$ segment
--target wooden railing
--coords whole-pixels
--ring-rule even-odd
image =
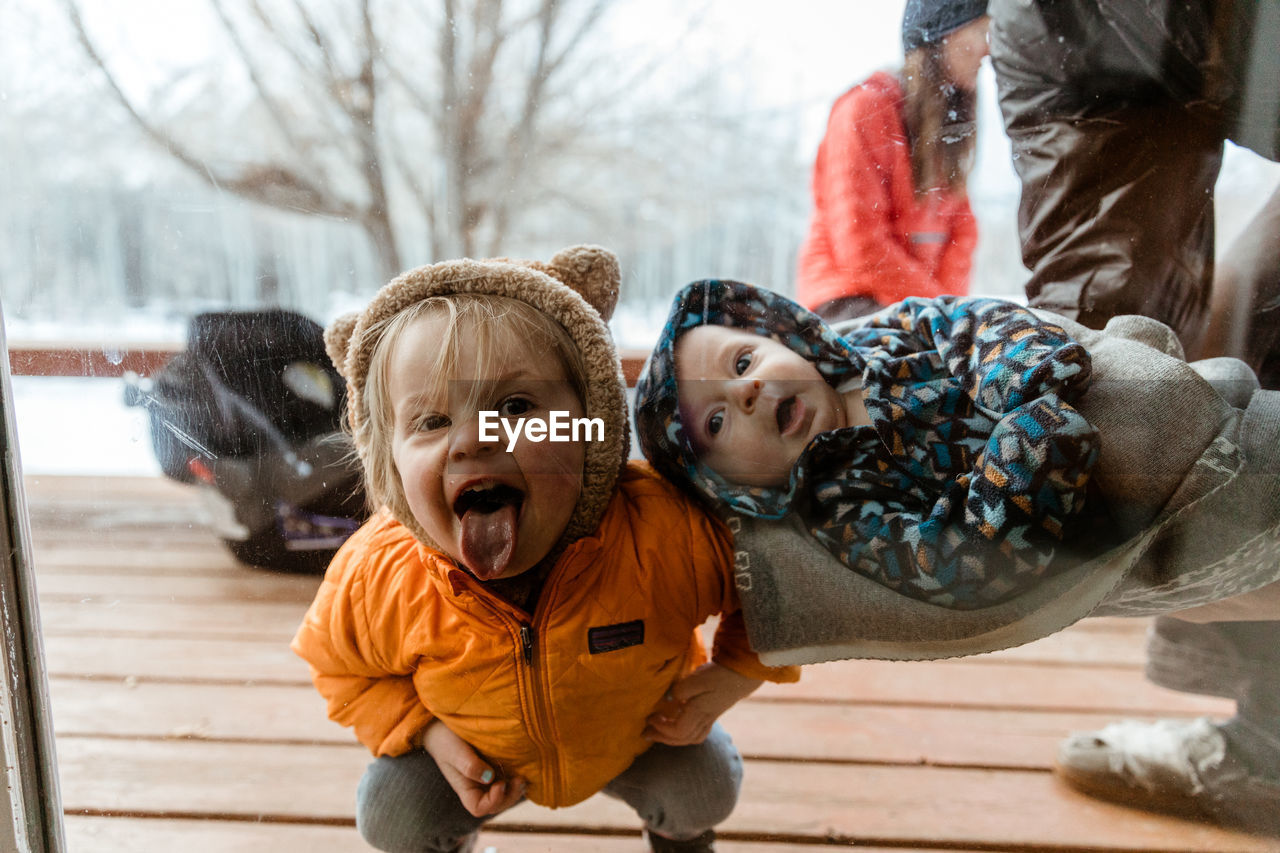
[[[130,371],[147,377],[158,371],[181,347],[177,345],[131,345],[126,348],[109,345],[92,345],[81,343],[28,343],[16,342],[8,346],[10,370],[13,375],[50,376],[117,377]]]

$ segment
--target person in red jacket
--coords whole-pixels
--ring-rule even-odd
[[[796,300],[830,322],[861,316],[910,296],[966,295],[978,229],[965,190],[974,152],[977,74],[987,50],[987,0],[907,0],[901,32],[905,57],[901,75],[878,71],[836,100],[812,172],[813,210],[809,232],[799,252]]]
[[[470,851],[484,822],[524,799],[549,807],[566,807],[600,792],[626,802],[640,815],[652,851],[713,851],[714,829],[736,805],[743,762],[717,717],[765,680],[794,681],[798,669],[765,667],[750,648],[736,590],[731,536],[723,524],[642,462],[628,462],[626,395],[618,359],[606,325],[620,288],[617,259],[602,248],[565,249],[548,263],[461,259],[413,269],[387,284],[361,313],[338,319],[326,330],[326,350],[347,381],[349,424],[371,499],[383,508],[339,549],[293,642],[335,721],[350,727],[375,757],[356,792],[356,828],[378,850]],[[720,614],[710,661],[696,629]]]

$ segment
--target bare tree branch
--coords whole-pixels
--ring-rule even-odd
[[[506,155],[502,160],[503,185],[510,185],[517,164],[526,163],[535,120],[543,89],[549,74],[547,55],[556,18],[557,0],[543,0],[535,16],[538,29],[536,58],[527,80],[520,116],[506,146]],[[504,199],[496,204],[494,212],[494,225],[491,241],[491,253],[496,253],[498,247],[505,241],[511,210],[509,201]]]
[[[123,89],[90,36],[75,0],[64,0],[69,20],[83,49],[90,60],[101,72],[108,87],[115,98],[145,135],[212,187],[237,194],[254,201],[292,211],[342,218],[361,218],[363,212],[351,204],[319,189],[314,183],[289,166],[281,164],[254,164],[220,174],[207,159],[197,154],[173,135],[148,119]]]
[[[432,183],[428,181],[425,186],[419,172],[407,163],[402,152],[397,152],[394,156],[396,167],[403,179],[405,188],[409,191],[425,221],[428,233],[430,256],[434,258],[440,257],[437,241],[438,222],[432,197]]]
[[[575,53],[580,46],[584,38],[590,34],[598,24],[608,4],[606,0],[596,0],[577,28],[564,45],[555,58],[546,63],[546,78],[554,75],[564,64],[571,54]]]
[[[324,64],[325,78],[332,80],[336,79],[340,76],[333,62],[333,50],[323,33],[316,24],[305,4],[300,0],[294,0],[293,5],[296,12],[306,28],[311,40],[315,44],[318,54]],[[301,68],[303,64],[299,57],[297,63]],[[255,1],[255,8],[260,5]]]
[[[210,4],[221,22],[255,89],[257,95],[273,124],[291,150],[295,151],[309,171],[316,171],[307,163],[310,146],[304,143],[293,130],[294,125],[285,114],[281,105],[272,94],[257,63],[255,58],[247,48],[238,30],[229,17],[222,0],[210,0]],[[321,194],[317,187],[311,186],[310,191],[317,195]],[[299,181],[305,180],[299,177]]]
[[[446,222],[439,243],[444,251],[451,252],[457,247],[467,254],[463,245],[462,230],[457,224],[460,219],[459,209],[465,205],[465,183],[463,179],[464,170],[458,162],[462,155],[463,143],[457,121],[449,113],[460,101],[457,76],[458,47],[455,26],[457,10],[455,0],[443,0],[444,20],[439,30],[440,42],[439,48],[442,82],[442,103],[449,106],[437,114],[438,134],[441,141],[441,155],[445,162],[445,193],[452,206],[446,209]]]
[[[699,27],[709,8],[709,0],[702,0],[698,7],[691,12],[684,20],[684,25],[679,33],[674,33],[664,42],[665,50],[657,51],[647,56],[644,63],[597,98],[597,103],[614,103],[639,87],[641,83],[653,77],[658,70],[671,62],[680,54],[687,36]]]
[[[392,220],[379,150],[376,117],[377,94],[375,64],[378,49],[370,9],[370,0],[361,0],[362,44],[364,55],[356,85],[361,89],[361,96],[351,99],[347,106],[362,154],[364,178],[370,194],[370,200],[363,219],[364,225],[379,251],[387,277],[400,271],[401,264],[397,238]]]
[[[146,136],[215,188],[221,188],[221,184],[207,162],[197,156],[152,124],[140,113],[131,100],[123,91],[88,35],[75,0],[64,0],[69,19],[87,56],[102,73],[117,102],[123,107]]]
[[[104,76],[114,97],[147,136],[212,185],[279,208],[344,218],[362,227],[388,276],[424,250],[434,257],[508,253],[508,243],[542,233],[547,210],[617,223],[621,214],[590,200],[643,177],[644,203],[690,202],[698,193],[697,170],[680,138],[692,123],[704,134],[715,118],[703,114],[693,123],[668,105],[681,96],[664,89],[665,106],[645,108],[644,91],[680,49],[678,36],[636,57],[597,49],[595,36],[615,0],[439,0],[435,4],[378,5],[368,0],[207,0],[231,44],[223,60],[241,67],[253,101],[263,144],[237,165],[210,156],[224,140],[215,137],[196,143],[123,90],[106,57],[87,32],[78,0],[62,0],[87,55]],[[683,79],[699,104],[707,101],[693,80]],[[242,151],[256,140],[240,136],[233,144]],[[679,18],[691,29],[700,21],[682,14]],[[649,150],[632,150],[639,138]],[[731,120],[744,128],[749,117]],[[736,185],[752,184],[739,174]]]
[[[349,94],[349,79],[335,64],[332,56],[333,50],[299,0],[295,0],[295,6],[313,42],[317,45],[320,67],[316,67],[298,50],[294,49],[292,34],[282,29],[275,19],[271,17],[257,0],[250,0],[250,6],[264,31],[271,39],[273,46],[289,58],[298,71],[301,90],[309,92],[319,90],[329,99],[316,104],[318,117],[326,123],[328,131],[326,135],[331,141],[341,141],[344,137],[344,132],[332,118],[331,112],[334,107],[349,120],[345,99]],[[307,80],[318,84],[311,86],[305,85]]]

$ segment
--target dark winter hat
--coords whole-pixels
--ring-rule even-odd
[[[907,0],[902,21],[902,40],[904,52],[908,52],[919,47],[936,42],[951,32],[986,14],[988,4],[987,0]]]

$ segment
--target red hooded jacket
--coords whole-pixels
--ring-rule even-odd
[[[810,309],[842,296],[867,296],[886,306],[909,296],[963,295],[968,292],[972,254],[977,242],[976,223],[966,196],[935,189],[916,196],[902,111],[904,94],[896,77],[879,71],[840,97],[832,108],[825,137],[819,146],[812,177],[814,207],[809,233],[799,252],[796,299]]]

